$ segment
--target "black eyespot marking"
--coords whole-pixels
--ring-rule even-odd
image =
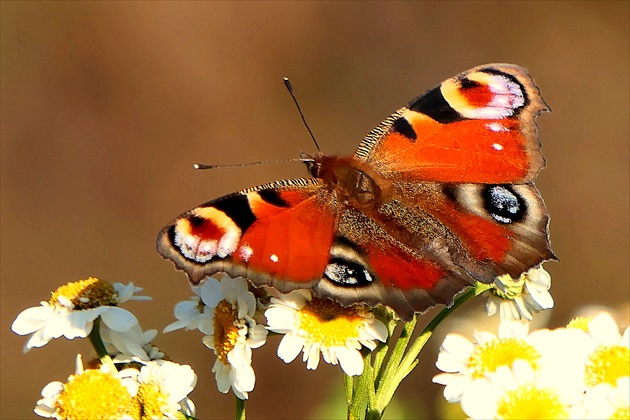
[[[282,199],[280,195],[276,190],[270,189],[264,189],[257,192],[260,197],[266,202],[275,206],[280,207],[289,207],[289,205],[286,201]]]
[[[408,105],[409,109],[418,112],[422,113],[443,124],[465,120],[466,118],[463,117],[448,104],[441,92],[440,87],[437,87],[411,101]]]
[[[514,190],[511,185],[486,185],[482,192],[482,196],[485,208],[493,219],[500,223],[509,224],[523,220],[527,212],[527,206],[523,198],[518,194]]]
[[[467,78],[462,78],[460,81],[460,85],[462,89],[469,89],[473,88],[478,87],[481,85],[479,82],[471,80]]]
[[[457,194],[456,187],[452,184],[443,184],[442,186],[442,190],[448,199],[456,203],[458,199]]]
[[[359,247],[353,242],[344,236],[337,236],[331,248],[331,253],[329,261],[324,272],[324,277],[339,286],[356,287],[366,286],[373,282],[375,278],[369,271],[363,262],[363,254]]]
[[[400,117],[392,124],[391,131],[398,133],[414,142],[417,138],[416,132],[405,117]]]
[[[356,287],[365,286],[373,282],[374,279],[370,273],[365,269],[363,265],[342,258],[334,257],[330,259],[324,273],[324,277],[341,286],[349,286]]]
[[[246,230],[256,221],[256,217],[253,213],[249,205],[249,201],[246,195],[242,194],[234,194],[210,202],[205,205],[207,207],[213,207],[221,211],[226,215],[239,227],[242,232]]]
[[[203,218],[196,215],[191,215],[187,217],[187,219],[191,226],[194,228],[201,226],[201,225],[207,220]]]

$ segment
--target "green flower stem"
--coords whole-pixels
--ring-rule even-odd
[[[246,418],[245,401],[235,396],[235,420],[245,420]]]
[[[93,323],[93,327],[89,335],[89,339],[96,352],[98,357],[103,365],[108,365],[113,373],[117,371],[117,370],[112,360],[107,351],[103,342],[100,334],[101,318],[97,317]]]
[[[368,407],[368,416],[370,411],[378,411],[380,417],[391,400],[401,381],[414,369],[418,362],[417,357],[428,341],[439,324],[455,310],[466,301],[487,289],[481,290],[478,288],[469,288],[455,298],[453,305],[445,308],[429,323],[403,356],[404,351],[415,327],[416,322],[416,318],[405,325],[401,335],[404,342],[401,346],[402,352],[400,350],[398,341],[393,351],[377,391],[376,405],[373,407]]]
[[[414,316],[411,321],[407,322],[404,326],[391,353],[388,362],[377,378],[379,391],[383,385],[382,380],[392,376],[392,372],[397,368],[402,358],[410,340],[417,323],[417,316]]]
[[[346,403],[348,407],[348,413],[349,415],[349,410],[351,403],[353,399],[353,392],[354,380],[352,376],[346,375],[344,372],[344,385],[346,396]]]
[[[367,354],[364,358],[364,369],[361,375],[356,380],[351,378],[354,382],[353,393],[351,402],[348,408],[348,420],[354,420],[361,419],[368,405],[371,392],[374,396],[374,382],[371,364],[371,355]]]

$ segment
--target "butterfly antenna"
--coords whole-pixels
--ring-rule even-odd
[[[243,163],[231,164],[202,164],[196,163],[193,165],[194,169],[208,169],[229,168],[240,167],[255,166],[265,164],[271,164],[293,162],[304,162],[313,161],[313,158],[294,158],[290,159],[275,160],[263,161],[259,161]]]
[[[312,131],[307,122],[299,104],[294,94],[293,87],[290,81],[287,77],[283,77],[284,83],[294,102],[296,106],[301,118],[313,141],[318,151],[321,151],[317,141]]]

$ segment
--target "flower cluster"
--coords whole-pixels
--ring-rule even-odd
[[[473,343],[461,335],[449,334],[443,342],[436,365],[443,373],[434,377],[434,382],[445,385],[444,396],[450,403],[460,403],[464,412],[472,418],[628,418],[630,414],[628,389],[630,378],[630,338],[628,329],[621,335],[615,322],[610,315],[604,313],[592,319],[583,318],[572,321],[566,328],[537,330],[530,333],[526,324],[514,321],[502,321],[498,336],[488,332],[476,332]]]
[[[199,286],[191,287],[196,296],[175,306],[175,315],[177,321],[166,327],[165,332],[183,328],[190,330],[197,329],[205,334],[202,342],[215,353],[216,360],[212,370],[215,375],[219,391],[226,393],[230,388],[239,399],[247,400],[255,384],[255,375],[252,366],[252,350],[266,343],[268,331],[284,335],[278,348],[278,356],[287,363],[293,361],[301,351],[309,369],[316,369],[321,355],[326,363],[339,364],[347,375],[360,375],[363,371],[363,358],[359,350],[364,346],[372,351],[376,346],[376,341],[386,341],[387,331],[383,323],[375,318],[371,311],[362,307],[345,308],[331,300],[313,297],[310,291],[300,290],[270,298],[263,289],[253,289],[245,279],[224,276],[219,280],[207,277]]]
[[[45,345],[54,338],[65,337],[69,339],[89,337],[99,357],[85,369],[81,357],[77,356],[75,372],[66,382],[54,381],[44,387],[34,412],[43,417],[62,419],[101,419],[118,418],[125,419],[178,418],[195,415],[194,403],[187,397],[196,384],[197,378],[191,367],[162,359],[165,355],[150,343],[157,334],[156,330],[143,331],[136,317],[130,312],[116,306],[120,303],[133,300],[148,300],[152,298],[135,295],[143,290],[133,284],[110,283],[106,281],[91,277],[59,287],[48,302],[41,302],[40,306],[27,309],[20,313],[12,325],[12,330],[19,335],[31,334],[24,347],[24,352]]]

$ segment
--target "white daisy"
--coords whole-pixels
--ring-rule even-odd
[[[499,367],[512,365],[515,360],[524,360],[535,369],[539,367],[541,356],[540,352],[526,340],[529,325],[516,322],[503,321],[500,325],[498,337],[492,333],[481,331],[475,331],[474,336],[476,341],[472,342],[460,334],[448,334],[441,346],[436,365],[443,373],[435,376],[432,382],[445,385],[444,396],[451,403],[460,401],[463,393],[475,379],[483,378],[497,371]]]
[[[251,365],[252,349],[260,347],[266,342],[267,330],[254,320],[257,305],[255,296],[248,290],[248,282],[242,278],[231,279],[225,275],[220,282],[213,278],[207,278],[203,283],[208,283],[203,290],[201,297],[206,306],[211,319],[209,323],[204,324],[204,332],[209,334],[203,338],[204,344],[214,350],[217,359],[212,370],[215,374],[218,390],[226,394],[231,387],[237,397],[243,400],[248,398],[248,393],[253,390],[255,383],[255,374]],[[207,292],[209,296],[203,296]]]
[[[100,331],[102,340],[106,347],[108,353],[114,357],[114,362],[119,363],[135,361],[147,361],[160,359],[164,357],[164,353],[159,351],[157,347],[151,344],[157,335],[157,330],[151,330],[143,331],[139,324],[136,324],[127,330],[122,332],[115,331],[105,326]]]
[[[132,400],[131,414],[138,419],[162,418],[181,419],[183,414],[194,417],[195,412],[194,405],[188,396],[195,386],[198,378],[191,367],[164,360],[154,360],[156,361],[145,362],[136,378],[138,383],[138,389]]]
[[[618,379],[615,387],[607,383],[601,383],[592,388],[587,394],[584,401],[585,413],[585,418],[590,419],[630,419],[630,376],[626,376]]]
[[[620,334],[616,323],[610,314],[604,312],[588,322],[588,331],[593,341],[594,349],[588,356],[588,361],[586,364],[585,378],[587,387],[594,387],[601,384],[607,384],[615,387],[619,379],[630,375],[630,328],[626,328],[623,335]]]
[[[212,316],[210,308],[216,307],[222,296],[218,280],[213,281],[203,281],[200,285],[190,287],[195,295],[188,300],[177,303],[174,310],[174,314],[177,320],[164,328],[163,332],[166,333],[183,328],[187,330],[197,329],[207,334],[211,329],[212,321]]]
[[[463,393],[461,401],[462,410],[472,419],[564,419],[581,417],[583,412],[580,403],[581,393],[576,393],[574,388],[567,389],[551,385],[539,379],[536,372],[526,360],[515,360],[511,367],[501,366],[490,376],[474,380],[470,387]]]
[[[442,345],[436,365],[443,373],[435,376],[432,381],[446,386],[444,390],[444,396],[450,403],[459,402],[466,391],[476,379],[489,378],[501,368],[509,368],[518,360],[526,362],[538,376],[552,384],[555,380],[561,381],[564,386],[573,388],[574,393],[583,392],[583,365],[591,348],[588,336],[582,331],[565,329],[551,330],[537,330],[528,335],[528,325],[517,321],[503,321],[499,326],[498,337],[488,332],[475,332],[475,343],[458,334],[448,334]]]
[[[110,329],[120,332],[127,330],[138,323],[137,319],[131,312],[115,306],[129,300],[147,300],[152,298],[144,296],[134,296],[143,289],[136,287],[131,282],[126,286],[120,283],[111,283],[91,277],[84,280],[69,283],[57,289],[48,302],[41,302],[41,306],[29,308],[20,313],[12,325],[12,330],[17,334],[21,335],[32,334],[24,346],[24,353],[35,347],[41,347],[48,343],[51,339],[63,336],[69,339],[86,337],[92,330],[94,320],[99,317]]]
[[[551,284],[551,278],[548,272],[544,270],[542,266],[531,269],[523,274],[516,280],[506,274],[498,277],[495,280],[494,287],[489,290],[490,295],[486,304],[487,315],[491,316],[499,312],[500,320],[518,320],[525,319],[531,321],[534,313],[553,308],[554,304],[553,299],[549,291]]]
[[[347,308],[331,300],[313,297],[310,291],[298,290],[271,300],[271,304],[265,313],[270,330],[284,335],[278,348],[277,354],[286,364],[292,361],[303,351],[303,359],[307,364],[307,369],[316,369],[319,363],[321,353],[325,362],[332,364],[340,364],[344,372],[349,376],[359,375],[363,372],[364,364],[360,350],[362,345],[373,351],[376,347],[376,341],[385,342],[388,335],[386,326],[367,309],[359,306]]]
[[[34,410],[37,415],[44,417],[60,419],[109,419],[113,418],[126,419],[133,419],[129,412],[132,405],[132,395],[136,394],[138,387],[129,370],[112,374],[109,370],[109,365],[102,365],[100,369],[90,369],[84,370],[80,355],[77,356],[75,374],[70,376],[65,384],[55,380],[44,387],[41,393],[42,397],[38,402]]]

